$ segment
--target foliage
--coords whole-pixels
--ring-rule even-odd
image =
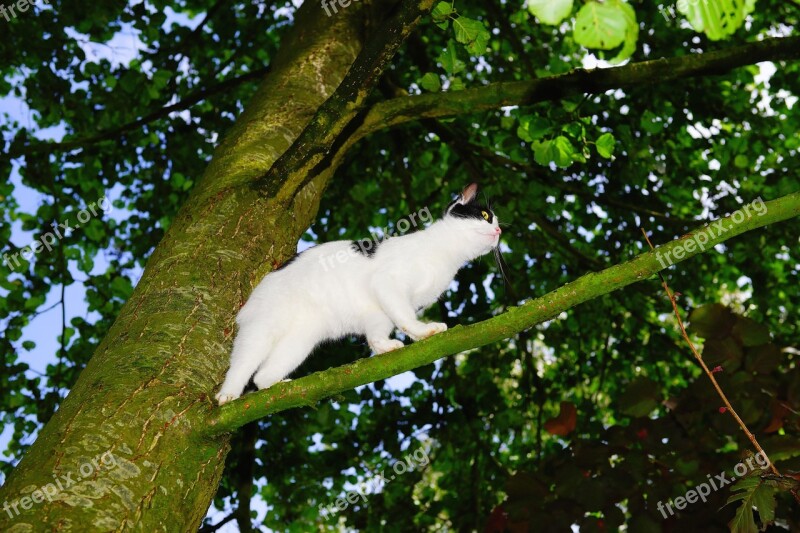
[[[428,366],[400,379],[375,383],[310,409],[283,412],[260,422],[255,436],[239,435],[214,505],[228,511],[244,500],[237,473],[252,467],[255,495],[270,505],[260,523],[273,530],[302,531],[343,527],[365,530],[527,528],[560,532],[577,523],[583,531],[615,530],[624,523],[630,531],[753,529],[755,504],[761,522],[799,529],[800,512],[786,490],[754,476],[717,492],[666,520],[656,507],[739,462],[748,446],[683,345],[656,278],[580,306],[522,335]],[[0,47],[0,93],[24,99],[29,121],[4,120],[0,172],[17,177],[0,185],[2,253],[12,253],[106,194],[115,210],[60,240],[57,252],[38,254],[14,271],[0,265],[3,374],[0,410],[12,432],[3,469],[7,474],[55,409],[115,319],[155,246],[202,174],[216,140],[232,126],[278,47],[295,11],[290,4],[190,2],[55,4],[5,22]],[[716,76],[652,85],[439,121],[420,122],[369,136],[352,149],[323,197],[317,220],[304,237],[305,244],[367,235],[425,207],[436,214],[464,182],[478,181],[503,222],[507,282],[488,259],[465,267],[451,291],[426,314],[451,326],[480,321],[589,272],[626,260],[646,248],[637,229],[643,225],[659,243],[679,236],[699,222],[729,213],[758,198],[772,199],[798,190],[798,64],[786,61],[767,82],[755,64]],[[614,62],[681,56],[796,32],[798,3],[729,1],[677,2],[679,16],[666,16],[655,3],[614,1],[505,3],[443,1],[402,48],[374,99],[393,96],[393,90],[440,92],[563,73],[583,65],[590,53]],[[743,235],[665,273],[681,297],[708,364],[723,367],[719,379],[737,409],[782,471],[800,470],[800,373],[798,369],[798,224],[796,220]],[[327,507],[348,490],[422,446],[430,457],[429,465],[403,474],[340,513],[321,518],[319,506]],[[61,297],[61,286],[85,290],[85,312],[68,318],[58,332],[34,330],[31,322]],[[329,368],[369,355],[361,340],[349,339],[322,347],[297,374]],[[29,355],[41,338],[62,334],[63,348],[40,376]],[[142,43],[127,61],[101,44],[133,33]],[[49,127],[66,131],[59,145],[41,141]],[[731,21],[713,17],[719,6],[733,8]],[[194,30],[170,15],[196,16]],[[36,192],[35,206],[23,204],[26,189]]]

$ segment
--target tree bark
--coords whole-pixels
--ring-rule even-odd
[[[289,210],[267,200],[249,185],[258,176],[263,176],[281,154],[289,148],[327,97],[335,91],[363,46],[365,6],[356,2],[329,19],[317,2],[306,2],[298,11],[293,29],[283,40],[281,50],[248,107],[216,151],[211,165],[150,259],[141,281],[69,394],[0,491],[0,500],[8,505],[0,512],[0,531],[66,530],[71,531],[196,531],[218,487],[229,445],[227,436],[203,437],[205,420],[213,406],[213,393],[225,374],[235,315],[254,285],[281,260],[293,255],[299,238],[314,219],[322,189],[331,171],[321,174],[301,190]],[[41,502],[45,489],[51,495]]]

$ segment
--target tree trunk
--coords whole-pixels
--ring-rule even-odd
[[[363,45],[366,10],[363,3],[354,3],[329,18],[316,2],[305,2],[266,77],[247,108],[217,150],[207,172],[153,254],[138,286],[57,413],[53,416],[0,491],[5,506],[0,516],[0,531],[112,531],[128,529],[147,531],[192,531],[198,528],[217,489],[229,444],[229,436],[202,437],[202,426],[213,405],[213,395],[227,368],[235,315],[254,285],[278,263],[294,254],[298,239],[315,218],[321,192],[334,167],[327,169],[301,189],[290,206],[268,200],[251,186],[295,140],[322,103],[336,89]]]

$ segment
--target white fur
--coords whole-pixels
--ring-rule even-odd
[[[403,347],[403,342],[389,338],[395,326],[416,341],[447,329],[444,323],[424,323],[418,320],[415,312],[432,304],[448,287],[459,269],[467,262],[492,250],[498,243],[500,230],[496,216],[489,222],[472,218],[462,219],[447,215],[422,231],[383,240],[372,257],[351,251],[352,241],[337,241],[318,245],[303,252],[289,265],[266,276],[256,288],[237,316],[238,331],[231,356],[231,366],[216,399],[222,404],[240,396],[251,375],[258,389],[266,388],[282,380],[303,362],[319,342],[352,334],[365,335],[373,353],[382,353]]]

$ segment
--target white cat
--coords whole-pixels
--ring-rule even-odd
[[[476,203],[477,184],[470,184],[448,207],[443,218],[423,230],[374,243],[368,251],[354,241],[336,241],[315,246],[301,253],[288,265],[270,273],[261,281],[237,316],[238,331],[231,356],[231,366],[216,398],[220,405],[239,397],[251,377],[259,389],[267,388],[283,379],[302,363],[319,343],[352,334],[365,335],[370,348],[377,354],[401,348],[405,344],[389,337],[396,327],[414,340],[420,340],[448,329],[444,323],[424,323],[417,319],[416,312],[434,303],[448,287],[458,271],[465,263],[493,250],[498,244],[501,231],[498,220],[489,208]]]

